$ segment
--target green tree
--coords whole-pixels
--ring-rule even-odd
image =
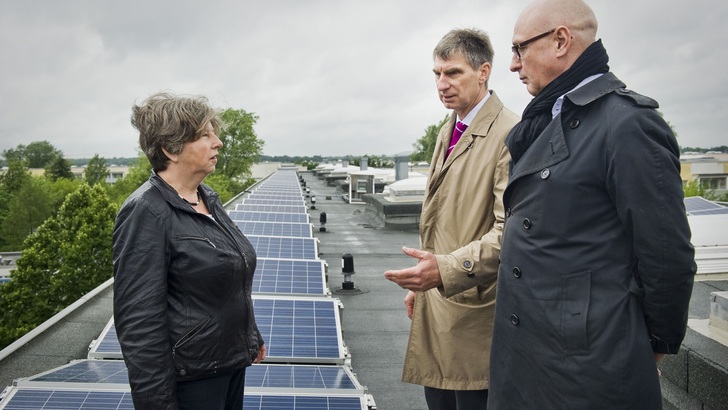
[[[413,145],[415,152],[410,155],[410,161],[424,161],[428,162],[431,161],[434,151],[438,135],[443,126],[449,121],[450,115],[446,115],[445,118],[436,124],[430,125],[425,129],[425,135],[416,141]]]
[[[42,178],[47,182],[50,195],[50,201],[51,207],[54,211],[54,215],[58,211],[68,195],[76,191],[83,183],[81,180],[75,179],[69,179],[63,178],[53,181],[44,175]]]
[[[4,173],[0,173],[0,198],[3,198],[0,202],[0,249],[5,250],[9,250],[6,246],[8,239],[2,232],[2,228],[7,220],[11,209],[11,204],[18,193],[32,178],[25,164],[25,161],[17,157],[10,157],[8,163],[8,168]]]
[[[22,160],[26,161],[29,168],[44,168],[52,161],[63,154],[60,151],[47,141],[37,141],[29,144],[27,146],[20,144],[15,148],[13,148],[3,151],[2,155],[8,162],[12,160]]]
[[[111,200],[114,203],[119,207],[128,196],[132,193],[140,186],[149,179],[152,171],[151,165],[146,156],[140,152],[136,162],[130,166],[128,174],[124,177],[118,180],[112,185],[108,189]]]
[[[25,248],[17,263],[18,267],[13,273],[11,281],[0,287],[0,348],[4,347],[58,312],[112,276],[111,237],[116,208],[111,204],[105,191],[100,185],[93,187],[84,184],[76,191],[67,197],[56,216],[49,218],[32,234],[26,239]]]
[[[715,192],[715,191],[708,188],[706,184],[701,184],[697,179],[693,179],[693,180],[684,185],[684,196],[687,197],[700,196],[706,199],[711,200],[718,200],[719,196]]]
[[[54,211],[52,207],[51,194],[48,179],[36,177],[28,180],[16,194],[12,195],[8,202],[8,211],[0,226],[0,230],[3,239],[2,250],[7,251],[15,251],[22,250],[23,241],[48,218],[53,215]]]
[[[73,179],[73,174],[71,170],[71,166],[69,162],[61,155],[59,155],[46,165],[45,170],[45,175],[53,181],[62,178]]]
[[[5,194],[12,194],[20,190],[20,188],[32,177],[25,161],[16,157],[12,157],[8,159],[8,168],[6,172],[0,176],[0,184]]]
[[[108,174],[108,170],[105,159],[96,154],[92,159],[90,159],[84,170],[84,178],[90,186],[94,186],[95,184],[104,182]]]
[[[59,157],[62,157],[62,152],[47,141],[37,141],[29,144],[24,150],[24,157],[28,162],[28,166],[31,168],[44,168]]]
[[[215,173],[208,175],[203,182],[217,192],[220,198],[223,203],[227,202],[244,189],[238,189],[239,187],[233,181],[221,174]]]
[[[254,130],[254,126],[258,118],[254,113],[249,113],[242,109],[235,110],[231,108],[221,112],[221,118],[226,124],[226,128],[221,132],[219,137],[224,144],[218,155],[218,160],[216,171],[230,179],[242,179],[250,176],[251,167],[259,159],[265,142],[258,138]]]

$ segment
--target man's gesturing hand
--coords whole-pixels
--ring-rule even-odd
[[[401,287],[413,291],[425,291],[443,285],[435,255],[429,252],[413,248],[403,247],[403,253],[420,261],[413,267],[400,270],[391,270],[384,273],[385,278],[394,282]]]

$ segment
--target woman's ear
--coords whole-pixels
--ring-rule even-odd
[[[163,147],[162,146],[162,150],[169,160],[176,163],[178,159],[178,155],[174,155],[169,152],[168,150]]]

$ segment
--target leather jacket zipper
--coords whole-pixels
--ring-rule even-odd
[[[204,241],[206,242],[214,248],[218,248],[217,247],[209,238],[198,237],[185,236],[180,238],[180,239],[195,240]]]
[[[223,233],[230,239],[237,249],[239,253],[243,259],[246,271],[250,271],[250,268],[247,257],[245,255],[244,251],[237,245],[238,243],[233,234],[222,224],[218,222],[217,218],[214,213],[214,209],[210,209],[213,218],[206,218],[222,230]],[[250,338],[248,332],[245,332],[245,336],[248,348],[250,351],[251,345]],[[247,308],[249,312],[253,312],[254,308],[252,303],[248,304],[246,299]],[[216,246],[206,238],[195,238],[206,240],[213,246]],[[243,291],[245,294],[246,285],[243,279]]]
[[[199,323],[181,337],[175,344],[172,349],[172,357],[174,358],[176,354],[176,349],[180,347],[186,343],[202,329],[206,325],[210,322],[212,316],[207,316],[204,320]]]

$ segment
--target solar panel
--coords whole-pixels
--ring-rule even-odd
[[[244,394],[244,408],[247,410],[279,410],[283,409],[308,410],[316,409],[327,410],[338,410],[365,409],[369,408],[364,397],[347,397],[325,396],[303,395],[252,395]]]
[[[281,223],[273,222],[251,221],[240,221],[235,223],[241,231],[246,235],[274,236],[295,237],[313,237],[312,225],[307,223]]]
[[[258,257],[263,258],[288,259],[301,259],[318,260],[317,238],[300,238],[245,235],[255,249]]]
[[[246,197],[249,199],[269,199],[273,200],[282,199],[287,199],[292,200],[296,199],[304,202],[304,198],[302,194],[296,194],[292,193],[290,194],[286,193],[268,192],[264,192],[262,193],[252,193]]]
[[[309,214],[298,214],[284,213],[264,212],[238,211],[230,211],[229,214],[230,218],[234,221],[252,221],[271,222],[294,223],[309,223]]]
[[[267,297],[256,294],[254,301],[256,323],[267,347],[266,361],[273,363],[329,363],[344,364],[348,359],[348,355],[345,350],[341,336],[341,331],[338,300],[327,298],[299,298]]]
[[[688,215],[705,215],[724,214],[728,214],[728,208],[699,196],[694,197],[689,197],[684,199],[686,210]]]
[[[62,389],[35,389],[10,387],[7,395],[0,404],[0,409],[5,410],[80,410],[97,409],[134,410],[130,392],[85,389],[80,390]],[[294,410],[340,410],[369,409],[370,407],[366,396],[310,394],[249,394],[245,393],[244,398],[244,409],[275,410],[287,409]]]
[[[261,295],[253,295],[253,302],[257,326],[263,337],[267,347],[266,361],[271,363],[344,364],[349,360],[342,339],[338,300],[330,298],[273,297]],[[93,355],[89,352],[89,358],[121,358],[121,350],[113,324],[112,318],[99,339],[110,351],[113,347],[114,352],[106,352]]]
[[[113,324],[113,318],[107,324],[102,332],[100,337],[92,342],[87,357],[90,359],[122,359],[123,357],[118,342],[116,330]]]
[[[255,191],[261,191],[265,190],[269,191],[288,192],[302,192],[302,189],[297,181],[293,183],[272,182],[264,183],[255,188]]]
[[[305,207],[306,205],[305,201],[301,199],[260,199],[248,197],[241,204],[248,205],[264,205],[287,206],[300,206]],[[284,196],[280,198],[285,198]]]
[[[247,368],[245,382],[246,392],[272,392],[280,389],[284,392],[290,393],[292,389],[315,389],[328,392],[339,391],[339,393],[365,393],[366,389],[360,385],[348,366],[334,365],[299,365],[277,364],[257,364]]]
[[[297,213],[304,214],[308,212],[306,206],[296,206],[274,205],[248,205],[243,203],[236,205],[235,210],[238,211],[266,212],[291,213]]]
[[[245,382],[246,391],[262,393],[280,391],[290,393],[292,389],[318,390],[322,392],[334,392],[350,394],[365,393],[366,389],[360,384],[348,366],[340,365],[299,365],[277,364],[256,364],[247,368]],[[92,385],[102,385],[108,389],[129,390],[128,372],[125,363],[121,360],[105,360],[85,359],[73,362],[31,377],[18,379],[14,382],[14,386],[33,388],[88,388]]]
[[[273,294],[324,295],[328,294],[324,261],[320,260],[307,260],[273,259],[259,258],[253,281],[252,291],[257,294],[264,293]]]
[[[131,395],[128,391],[98,390],[44,389],[17,388],[13,387],[0,403],[0,409],[7,410],[55,410],[62,409],[67,410],[98,409],[134,410]]]
[[[128,387],[128,375],[126,366],[123,360],[108,360],[86,359],[84,360],[78,360],[57,368],[27,378],[17,379],[14,384],[23,387],[27,386],[38,387],[59,387],[58,383],[63,383],[64,386],[71,387],[80,384],[109,384],[120,385],[117,387]]]

